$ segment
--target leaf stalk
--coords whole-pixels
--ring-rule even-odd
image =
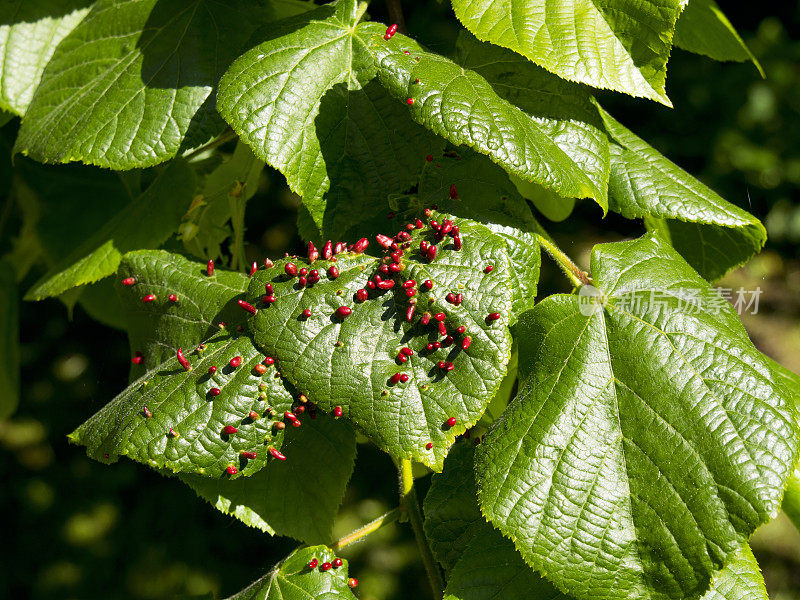
[[[586,272],[581,269],[569,256],[560,249],[550,235],[537,223],[537,229],[536,234],[538,243],[558,265],[567,277],[573,284],[576,289],[592,283],[591,279]]]
[[[398,466],[400,485],[400,494],[401,506],[408,517],[411,524],[435,600],[442,600],[444,586],[440,571],[436,563],[430,546],[423,529],[423,519],[416,493],[411,460],[402,460]]]
[[[398,520],[402,510],[398,507],[389,511],[367,524],[336,541],[331,547],[332,550],[337,551],[347,546],[357,542],[363,539],[381,528]]]

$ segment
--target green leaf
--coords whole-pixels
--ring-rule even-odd
[[[744,61],[751,60],[763,78],[765,74],[760,64],[736,31],[714,0],[690,0],[677,22],[674,37],[674,44],[678,47],[688,51],[707,56],[720,61]]]
[[[326,546],[312,546],[314,547],[299,548],[267,574],[244,590],[232,596],[227,600],[356,600],[348,584],[348,562],[343,559],[343,566],[324,572],[320,571],[319,567],[310,570],[307,563],[316,558],[319,564],[332,561],[335,557],[334,553]]]
[[[272,460],[268,447],[281,448],[283,432],[272,427],[275,422],[282,419],[282,413],[290,409],[294,400],[272,366],[261,377],[252,369],[265,358],[253,345],[249,337],[220,332],[206,342],[203,348],[185,349],[186,358],[192,363],[192,371],[185,371],[174,356],[137,380],[70,435],[70,441],[86,446],[88,455],[102,462],[115,462],[121,455],[153,467],[175,472],[200,474],[210,477],[240,477],[254,474]],[[240,459],[240,451],[255,451],[256,459]],[[241,366],[234,368],[228,364],[236,356],[242,357]],[[230,436],[222,431],[229,424],[239,430]],[[225,469],[230,466],[238,468],[238,474],[228,476]],[[251,410],[257,412],[260,418],[253,420],[248,416]],[[213,376],[208,372],[211,365],[218,368]],[[221,390],[218,396],[211,394],[212,387]]]
[[[726,566],[716,575],[712,581],[710,590],[703,596],[703,600],[769,600],[767,592],[759,566],[748,544],[744,544],[742,548],[737,552]]]
[[[141,352],[144,364],[132,366],[132,375],[138,377],[175,355],[178,348],[192,348],[211,336],[223,322],[232,332],[244,322],[244,314],[235,301],[242,298],[250,282],[246,275],[216,268],[212,277],[207,276],[206,264],[191,261],[182,256],[161,250],[143,250],[128,253],[123,258],[117,274],[117,288],[127,315],[127,327],[132,353]],[[143,303],[142,298],[150,294],[157,296],[152,302]],[[124,285],[122,281],[131,278],[136,282],[132,285]],[[176,296],[176,302],[169,300],[170,293]]]
[[[547,581],[531,570],[514,547],[513,541],[505,538],[495,530],[490,530],[485,537],[475,537],[467,544],[462,555],[450,574],[443,600],[570,600],[569,596],[562,594]]]
[[[17,115],[24,115],[41,77],[43,70],[60,42],[86,15],[93,0],[15,0],[0,7],[0,107]]]
[[[150,166],[170,159],[181,151],[214,137],[224,129],[224,124],[214,110],[216,85],[220,76],[238,54],[252,31],[271,15],[271,10],[255,0],[236,1],[195,0],[177,5],[156,0],[99,0],[81,23],[62,40],[43,72],[41,80],[23,120],[15,150],[42,162],[83,162],[116,169]]]
[[[575,199],[571,198],[564,198],[536,184],[527,182],[511,174],[509,178],[523,197],[531,201],[537,210],[549,220],[555,222],[559,222],[568,218],[574,209]]]
[[[413,230],[397,281],[417,281],[416,310],[410,323],[406,318],[409,299],[400,284],[389,290],[374,290],[365,302],[357,302],[355,295],[376,272],[381,260],[368,255],[341,253],[337,258],[338,278],[331,279],[326,270],[331,263],[320,260],[307,268],[320,270],[321,282],[301,288],[297,278],[284,275],[284,265],[291,260],[301,269],[307,264],[304,260],[283,259],[271,269],[258,271],[251,280],[247,298],[259,311],[247,321],[257,346],[275,359],[284,377],[328,413],[337,406],[379,447],[396,458],[413,459],[439,471],[448,449],[458,435],[477,422],[502,381],[510,353],[511,342],[508,327],[511,299],[509,269],[504,243],[483,226],[465,219],[455,219],[464,247],[458,252],[449,240],[437,241],[430,226]],[[446,329],[455,339],[452,346],[428,352],[426,345],[441,339],[435,318],[426,326],[419,321],[426,310],[431,315],[444,312]],[[417,246],[422,239],[438,246],[437,258],[431,262],[421,257]],[[273,286],[275,302],[267,307],[261,300],[267,283]],[[415,352],[404,365],[398,362],[398,352],[407,346]],[[456,306],[445,300],[448,293],[463,293],[463,304]],[[389,379],[397,373],[409,375],[409,381],[392,385]],[[342,305],[353,310],[344,320],[334,314]],[[430,218],[442,223],[449,215],[433,212]],[[439,361],[454,363],[452,372],[437,366]],[[431,292],[421,288],[421,283],[429,279],[434,283]],[[472,346],[462,351],[463,337],[470,336]],[[490,323],[488,314],[498,312],[500,319]],[[450,417],[457,419],[455,427],[445,425]],[[490,274],[483,271],[487,264],[495,266]],[[463,335],[455,331],[461,325],[467,328]],[[300,313],[307,308],[312,314],[306,318]]]
[[[475,458],[482,512],[515,543],[527,562],[577,599],[684,598],[705,592],[714,573],[730,560],[756,528],[777,513],[783,489],[797,455],[797,429],[786,392],[775,382],[769,365],[751,343],[731,306],[700,278],[668,244],[652,234],[637,240],[596,246],[592,254],[592,277],[597,288],[583,287],[583,295],[553,295],[540,303],[519,323],[521,391],[478,448]]]
[[[127,330],[127,316],[119,296],[116,291],[113,279],[106,278],[95,283],[79,288],[72,288],[80,291],[78,302],[85,311],[95,320],[110,327],[123,331]]]
[[[556,77],[517,54],[500,47],[480,42],[466,32],[461,32],[457,42],[458,63],[476,72],[486,79],[498,95],[527,113],[535,122],[580,168],[593,185],[597,201],[604,211],[608,208],[607,193],[609,174],[609,141],[595,103],[585,87]],[[574,205],[574,198],[568,194],[560,195],[524,178],[519,179],[538,190],[534,196],[524,196],[536,202],[539,197],[550,197],[553,203],[560,203],[567,207]]]
[[[442,472],[433,474],[430,488],[423,503],[424,519],[424,530],[435,558],[443,566],[446,573],[452,570],[461,557],[466,547],[474,537],[484,539],[493,530],[483,517],[478,506],[473,469],[474,449],[469,441],[465,440],[454,445],[445,460]]]
[[[221,244],[233,234],[230,222],[234,220],[238,208],[243,213],[243,206],[258,191],[259,179],[264,165],[263,161],[256,158],[248,146],[240,141],[231,156],[208,174],[203,183],[201,194],[195,198],[181,226],[181,238],[186,249],[201,258],[218,259],[222,254]]]
[[[195,184],[193,171],[183,160],[170,163],[153,183],[139,198],[124,208],[73,251],[61,260],[26,293],[25,300],[39,300],[60,294],[76,286],[97,281],[115,272],[124,253],[134,249],[158,247],[175,231],[192,198]]]
[[[236,60],[221,81],[218,108],[225,119],[258,156],[283,173],[291,189],[302,196],[304,205],[317,230],[333,238],[339,237],[355,220],[386,211],[386,196],[411,187],[416,181],[427,154],[441,150],[441,142],[413,122],[405,110],[397,106],[374,79],[375,71],[364,37],[384,28],[372,23],[356,25],[361,15],[354,0],[342,0],[271,27],[262,34],[264,41]]]
[[[286,431],[282,452],[292,458],[285,461],[271,461],[254,476],[232,480],[213,479],[196,475],[180,475],[181,479],[219,510],[267,533],[290,536],[307,543],[327,543],[331,541],[333,523],[354,467],[356,448],[354,431],[345,423],[324,415],[317,415],[316,419],[304,418],[301,427]]]
[[[13,267],[7,260],[1,260],[0,265],[0,364],[4,366],[0,370],[0,422],[12,415],[19,403],[20,383],[19,314],[19,302],[17,284]]]
[[[380,33],[372,33],[369,38],[370,51],[374,54],[380,80],[395,99],[401,101],[413,119],[454,144],[467,146],[480,153],[487,155],[507,171],[540,184],[566,197],[593,197],[605,210],[606,204],[605,188],[584,172],[584,160],[577,158],[579,144],[558,132],[564,124],[546,114],[546,102],[530,101],[531,115],[502,97],[482,74],[465,64],[460,64],[425,50],[408,37],[398,34],[386,41]],[[485,50],[474,58],[467,47],[465,60],[483,64]],[[532,82],[535,74],[525,72],[519,78]],[[490,76],[496,76],[498,69],[487,67]],[[581,128],[580,124],[566,127],[574,131]],[[475,44],[462,38],[462,45]],[[595,162],[602,163],[602,158],[598,157]]]
[[[782,505],[782,509],[800,531],[800,461],[794,471],[788,481]],[[800,424],[800,376],[779,364],[771,359],[767,358],[778,381],[784,385],[787,393],[793,401],[796,421]]]
[[[457,157],[445,156],[428,163],[419,182],[418,196],[426,205],[434,203],[441,208],[463,217],[479,221],[504,240],[507,245],[512,285],[514,322],[519,314],[533,307],[536,295],[541,262],[540,249],[535,235],[536,223],[529,207],[512,184],[504,171],[485,157],[469,151],[464,151]],[[455,186],[458,196],[456,201],[449,200],[451,186]]]
[[[442,473],[433,475],[430,488],[424,503],[425,520],[424,528],[435,556],[448,573],[445,600],[515,600],[523,598],[533,600],[561,600],[566,598],[530,569],[509,540],[504,538],[486,522],[479,510],[473,471],[474,447],[468,440],[455,445],[447,457]]]
[[[611,146],[611,175],[609,183],[610,209],[627,218],[645,218],[649,228],[659,230],[692,266],[707,280],[716,280],[760,251],[766,240],[766,231],[758,219],[722,198],[709,188],[667,159],[605,112],[600,110],[613,142]]]
[[[457,17],[465,27],[481,40],[511,49],[562,78],[600,88],[606,88],[649,99],[671,106],[665,92],[666,64],[669,57],[674,28],[684,4],[683,0],[659,0],[652,2],[637,2],[633,0],[580,0],[570,3],[550,3],[543,0],[452,0]]]

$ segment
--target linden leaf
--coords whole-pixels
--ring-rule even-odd
[[[465,145],[497,162],[507,171],[537,183],[566,197],[594,198],[605,211],[607,202],[605,186],[597,183],[603,179],[602,173],[594,173],[589,163],[602,165],[603,157],[585,158],[587,151],[578,140],[585,136],[585,130],[579,138],[576,133],[584,128],[582,123],[569,124],[563,115],[552,116],[548,111],[553,102],[546,100],[546,94],[532,97],[524,107],[518,107],[493,88],[493,78],[498,71],[486,64],[496,59],[491,50],[465,38],[461,42],[463,55],[459,63],[425,50],[411,38],[396,33],[388,42],[380,33],[371,33],[367,41],[378,69],[378,78],[393,97],[403,103],[414,120],[456,145]],[[530,84],[536,79],[534,74],[526,72],[519,76]],[[579,94],[576,105],[586,94],[575,87],[574,93]],[[606,141],[597,139],[601,147]]]
[[[311,546],[297,549],[268,573],[245,589],[229,598],[228,600],[356,600],[348,583],[348,562],[343,559],[343,565],[323,572],[320,568],[322,564],[330,563],[336,558],[333,552],[325,546]],[[307,565],[316,558],[318,566],[312,569]]]
[[[647,98],[671,106],[665,91],[666,67],[670,52],[674,28],[686,0],[661,0],[642,2],[631,0],[578,0],[567,3],[551,3],[544,0],[451,0],[456,15],[466,28],[481,40],[511,49],[562,78],[596,87],[616,90],[633,96]]]
[[[235,300],[242,299],[250,281],[245,274],[215,268],[213,276],[207,274],[206,264],[191,261],[182,256],[161,250],[140,250],[125,254],[117,274],[117,288],[127,315],[127,328],[132,353],[142,356],[141,364],[132,366],[132,375],[138,377],[175,355],[178,348],[193,348],[216,332],[223,323],[233,332],[245,319]],[[144,297],[155,296],[150,302],[143,302]]]
[[[69,436],[71,441],[86,446],[89,456],[102,462],[115,462],[121,455],[153,467],[183,473],[194,473],[214,477],[238,477],[255,474],[272,459],[269,448],[281,449],[283,431],[273,427],[283,419],[282,413],[291,409],[294,399],[272,365],[261,375],[253,369],[265,358],[253,345],[249,337],[220,332],[197,349],[184,349],[193,370],[186,371],[174,356],[134,382]],[[254,452],[256,457],[246,458],[240,452]],[[226,433],[224,427],[236,427],[236,432]],[[230,364],[238,356],[240,367]],[[235,472],[225,474],[229,467],[236,468]],[[211,366],[217,367],[215,373],[208,372]],[[256,419],[250,416],[251,411],[256,412]]]
[[[15,0],[4,3],[0,10],[0,108],[17,115],[24,115],[30,102],[45,67],[62,39],[81,22],[88,12],[93,0]]]
[[[221,133],[225,126],[214,109],[216,84],[227,66],[238,55],[254,28],[273,16],[273,9],[255,0],[194,0],[177,4],[155,0],[98,0],[80,24],[60,42],[45,69],[22,123],[15,149],[41,162],[68,162],[77,160],[114,169],[127,169],[158,164]]]
[[[281,450],[291,460],[270,462],[253,476],[233,480],[208,478],[198,475],[179,475],[188,486],[222,512],[234,516],[246,524],[271,534],[291,536],[307,543],[327,543],[331,541],[333,523],[354,467],[356,451],[355,434],[346,422],[319,413],[315,418],[304,418],[301,427],[287,429]]]
[[[276,360],[284,377],[326,412],[338,407],[379,447],[397,458],[411,458],[438,470],[455,437],[477,422],[502,381],[510,353],[511,282],[504,242],[483,226],[465,219],[454,219],[464,245],[460,251],[455,250],[455,238],[437,239],[431,224],[421,223],[422,228],[398,235],[410,245],[400,263],[399,272],[394,276],[386,263],[378,272],[383,260],[365,254],[339,253],[336,262],[321,260],[309,264],[304,260],[282,259],[273,268],[255,273],[248,291],[248,301],[258,309],[247,323],[257,346]],[[318,269],[320,282],[302,287],[297,276],[285,275],[284,268],[290,262],[310,271],[304,276],[312,277]],[[367,282],[376,274],[394,288],[367,292]],[[418,248],[421,240],[438,248],[435,260],[423,258]],[[441,312],[449,339],[439,333],[437,315]],[[401,282],[413,280],[414,297],[410,298]],[[430,218],[444,224],[449,215],[433,212]],[[403,347],[413,351],[404,364],[398,357]],[[275,302],[264,302],[265,286],[269,284]],[[426,345],[444,342],[444,348],[427,350]],[[410,301],[416,301],[414,313],[407,319]],[[454,300],[462,293],[463,303],[457,306],[446,298]],[[358,301],[357,292],[362,289],[369,299]],[[336,266],[339,275],[333,279],[328,268]],[[433,283],[430,292],[421,285],[428,279]],[[427,312],[430,324],[420,322]],[[493,265],[491,273],[484,272],[487,265]],[[405,383],[392,378],[409,377]],[[446,425],[454,417],[456,425]]]
[[[464,218],[470,218],[480,222],[505,241],[507,247],[512,285],[514,322],[519,314],[533,307],[536,296],[541,262],[540,249],[535,233],[537,224],[528,205],[520,195],[503,170],[485,157],[466,150],[456,157],[448,156],[437,158],[427,164],[420,181],[418,195],[424,204],[436,204],[441,208]],[[450,200],[451,190],[458,196],[458,200]]]
[[[330,237],[339,237],[357,219],[380,212],[388,195],[409,188],[415,183],[426,154],[441,151],[442,143],[413,122],[374,79],[375,71],[363,37],[385,29],[376,23],[356,24],[362,14],[354,0],[340,0],[307,14],[272,25],[257,36],[263,41],[234,62],[221,81],[218,108],[225,119],[258,156],[284,174],[291,189],[300,194],[314,228]]]
[[[797,427],[787,393],[750,341],[734,310],[665,242],[651,234],[637,240],[596,246],[592,254],[592,277],[597,288],[583,288],[583,296],[555,295],[542,301],[520,321],[519,326],[521,391],[478,448],[476,460],[480,503],[485,516],[515,543],[527,562],[576,599],[685,598],[704,593],[714,573],[731,560],[756,528],[776,514],[787,478],[798,455]]]
[[[648,228],[659,231],[704,278],[715,281],[733,268],[742,264],[761,250],[766,240],[766,230],[758,219],[740,208],[726,201],[712,190],[667,159],[601,109],[601,113],[612,141],[611,148],[611,175],[609,183],[610,209],[628,218],[644,218]]]
[[[194,187],[194,173],[185,161],[177,160],[168,165],[154,182],[135,200],[124,207],[75,249],[64,257],[26,293],[25,300],[39,300],[60,294],[77,286],[97,281],[115,272],[125,252],[135,249],[159,246],[174,232],[191,199]]]

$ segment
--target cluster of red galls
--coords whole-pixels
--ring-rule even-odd
[[[332,569],[341,567],[343,563],[342,559],[337,557],[330,562],[324,562],[320,564],[317,558],[313,558],[308,564],[309,570],[314,570],[318,567],[321,572],[326,572]],[[349,587],[354,588],[358,586],[358,580],[355,578],[349,578],[348,583]]]

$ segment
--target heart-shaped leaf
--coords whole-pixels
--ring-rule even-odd
[[[797,454],[797,430],[788,398],[759,352],[754,348],[731,306],[700,278],[667,243],[650,234],[638,240],[597,246],[592,253],[592,275],[597,289],[585,288],[582,296],[554,295],[539,303],[519,324],[521,391],[478,449],[476,461],[480,502],[484,514],[514,542],[527,561],[562,589],[580,599],[685,598],[704,592],[714,572],[730,561],[756,527],[775,515]]]
[[[314,546],[297,549],[266,575],[235,595],[231,596],[228,600],[356,600],[348,583],[348,563],[344,559],[342,566],[322,571],[322,565],[333,561],[336,557],[330,549],[324,546]],[[316,568],[310,568],[309,563],[316,558]]]
[[[481,225],[465,219],[454,219],[460,234],[440,240],[431,224],[452,221],[449,215],[432,212],[429,223],[419,222],[421,229],[403,230],[396,238],[406,254],[393,263],[388,250],[382,259],[362,254],[341,253],[335,262],[322,260],[312,263],[292,258],[279,261],[274,268],[257,272],[251,282],[247,300],[259,310],[248,321],[256,345],[276,360],[283,375],[326,412],[338,407],[376,444],[396,458],[411,458],[438,470],[454,438],[477,421],[502,381],[510,352],[509,317],[511,309],[511,287],[505,243]],[[289,262],[308,271],[304,279],[318,274],[320,281],[303,287],[298,277],[284,274]],[[425,258],[418,245],[438,245],[435,259]],[[263,302],[266,284],[270,286],[274,301]],[[441,335],[437,318],[440,313],[445,334]],[[428,344],[441,343],[441,348],[426,349]],[[339,271],[335,279],[329,273],[333,266]],[[370,278],[377,289],[368,291]],[[432,290],[422,286],[430,279]],[[409,290],[401,284],[412,280]],[[414,355],[401,354],[407,347]],[[383,282],[376,286],[374,274]],[[359,293],[369,297],[359,302]],[[464,303],[457,304],[460,293]],[[408,320],[410,306],[415,308]]]
[[[511,49],[566,80],[579,82],[595,87],[612,89],[635,96],[648,98],[672,106],[665,92],[666,66],[669,57],[674,28],[686,0],[660,0],[653,2],[637,2],[633,0],[578,0],[568,3],[551,3],[544,0],[452,0],[455,13],[464,26],[480,39]]]
[[[648,228],[658,230],[702,276],[710,280],[716,280],[760,251],[766,240],[766,231],[758,219],[722,198],[712,190],[670,161],[618,122],[606,112],[601,110],[611,141],[611,175],[609,183],[610,209],[628,218],[645,218]]]
[[[327,415],[319,414],[314,418],[304,418],[300,428],[291,427],[286,431],[281,451],[292,459],[271,461],[253,476],[231,480],[184,474],[180,476],[196,493],[211,503],[215,508],[267,533],[290,536],[308,543],[330,543],[333,523],[354,467],[356,451],[355,435],[352,428],[343,420],[336,421]]]
[[[307,14],[269,27],[260,37],[266,39],[236,60],[221,81],[218,107],[225,119],[258,156],[283,173],[292,189],[303,197],[303,204],[317,232],[311,231],[315,240],[323,230],[329,237],[339,237],[353,221],[384,210],[386,197],[410,187],[416,180],[427,154],[440,151],[442,143],[413,122],[402,108],[398,107],[375,80],[375,69],[363,36],[385,30],[382,26],[372,23],[357,24],[364,12],[354,0],[340,0]]]
[[[86,446],[89,456],[103,462],[114,462],[121,455],[153,467],[183,473],[194,473],[214,477],[239,477],[253,474],[273,460],[270,448],[280,449],[284,433],[275,424],[283,421],[283,412],[291,409],[294,399],[284,385],[274,366],[267,367],[262,374],[253,369],[265,359],[253,345],[249,337],[220,332],[201,346],[184,354],[193,367],[187,372],[175,357],[166,361],[136,381],[70,435],[71,441]],[[256,454],[251,458],[243,452]]]

